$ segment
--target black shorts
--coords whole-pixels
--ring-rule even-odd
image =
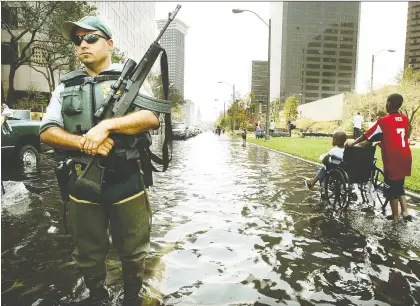
[[[405,178],[398,180],[389,180],[389,179],[385,177],[384,182],[384,195],[386,199],[391,200],[398,198],[403,195],[405,194],[404,185]]]

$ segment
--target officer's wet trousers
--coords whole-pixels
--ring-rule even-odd
[[[86,285],[92,294],[95,290],[104,286],[106,277],[106,265],[105,261],[110,247],[109,234],[109,226],[111,231],[112,242],[117,251],[122,263],[124,286],[124,299],[137,297],[141,291],[144,269],[144,261],[149,249],[151,222],[151,209],[146,189],[132,197],[113,204],[94,204],[72,198],[69,202],[70,223],[73,236],[76,246],[73,257],[84,276]]]

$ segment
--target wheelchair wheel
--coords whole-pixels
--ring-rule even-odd
[[[389,200],[386,199],[383,194],[384,188],[384,173],[382,170],[375,166],[372,171],[372,183],[375,188],[377,191],[377,198],[381,206],[382,212],[385,216],[385,211],[386,207],[389,203]]]
[[[350,198],[350,193],[348,179],[347,174],[343,171],[337,169],[333,169],[329,171],[327,176],[325,180],[325,193],[326,199],[331,209],[336,212],[341,212],[345,211],[348,207]]]

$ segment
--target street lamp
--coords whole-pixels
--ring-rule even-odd
[[[232,96],[232,106],[235,102],[235,84],[233,84],[233,85],[224,81],[219,81],[218,84],[225,84],[229,86],[232,86],[232,91],[233,89]],[[232,112],[232,133],[234,133],[234,127],[235,127],[234,125],[235,121],[234,112]]]
[[[372,110],[371,110],[373,102],[373,83],[374,69],[374,65],[375,57],[379,55],[381,52],[386,51],[392,53],[396,51],[395,49],[383,49],[376,53],[377,54],[372,55],[371,80],[371,86],[370,90],[371,96],[371,102],[369,108],[369,121],[371,121],[372,117]]]
[[[268,130],[269,132],[270,114],[270,73],[271,51],[271,18],[270,18],[268,23],[263,20],[258,14],[253,11],[249,10],[236,9],[232,9],[232,13],[236,14],[244,12],[250,12],[254,14],[267,26],[268,26],[269,33],[268,38],[268,77],[267,96],[266,117],[266,126],[265,141],[269,140],[269,135]]]

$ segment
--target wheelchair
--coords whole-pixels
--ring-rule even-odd
[[[337,162],[337,164],[330,163],[326,167],[327,173],[321,186],[321,199],[325,200],[332,211],[338,213],[345,212],[348,208],[351,202],[357,200],[357,196],[354,191],[354,185],[357,185],[357,188],[360,192],[363,202],[369,204],[369,189],[373,187],[376,191],[377,196],[376,201],[380,206],[384,215],[386,207],[389,203],[383,196],[384,172],[376,166],[376,159],[375,157],[376,145],[370,147],[346,147],[344,151],[343,160],[333,157]]]

